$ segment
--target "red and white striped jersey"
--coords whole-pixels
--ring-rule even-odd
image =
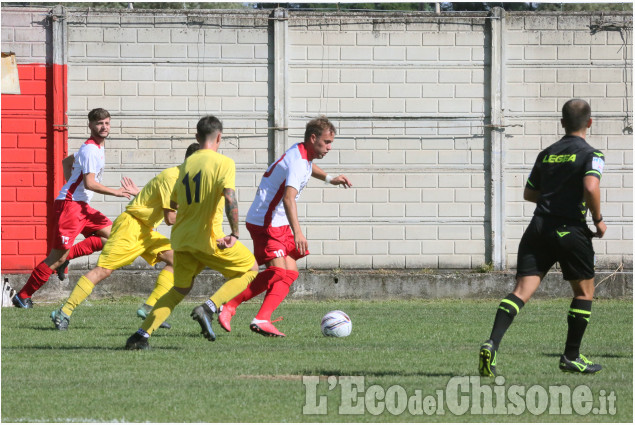
[[[105,163],[105,149],[90,137],[80,148],[74,157],[74,161],[71,176],[67,183],[63,186],[56,200],[64,200],[81,201],[89,203],[93,196],[94,192],[85,188],[83,180],[84,176],[89,173],[95,173],[95,182],[101,182]]]
[[[277,161],[270,166],[264,174],[259,185],[255,198],[247,214],[246,222],[259,226],[274,227],[281,227],[289,224],[282,200],[286,186],[294,187],[298,191],[296,201],[299,197],[301,192],[307,184],[312,174],[312,162],[305,147],[301,142],[290,147]]]

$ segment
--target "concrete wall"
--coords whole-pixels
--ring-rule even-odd
[[[509,127],[506,132],[506,224],[508,265],[515,266],[518,243],[533,210],[530,204],[522,201],[522,188],[534,162],[536,154],[554,141],[553,135],[562,133],[558,111],[564,102],[573,97],[585,98],[591,104],[594,121],[588,137],[589,144],[603,151],[606,157],[606,168],[601,182],[602,210],[608,229],[603,240],[594,240],[594,246],[599,264],[615,269],[622,262],[632,267],[633,162],[632,109],[632,21],[630,16],[622,15],[605,16],[602,20],[596,15],[584,14],[569,16],[536,16],[520,13],[506,17],[505,100],[506,117],[509,124],[522,124],[522,127]],[[599,22],[601,26],[593,33]]]
[[[375,24],[368,23],[367,15],[335,15],[300,14],[289,22],[289,95],[290,139],[301,140],[303,125],[309,117],[324,113],[338,122],[339,133],[334,150],[321,162],[326,169],[347,173],[355,183],[355,190],[334,190],[318,183],[307,190],[308,236],[312,243],[319,242],[322,256],[308,259],[317,266],[392,268],[471,268],[489,261],[486,245],[484,150],[485,93],[487,16],[483,14],[450,20],[427,17],[392,16]]]
[[[186,146],[192,142],[197,118],[207,113],[217,114],[225,122],[225,141],[222,152],[236,160],[241,215],[246,214],[263,170],[284,148],[301,140],[306,121],[320,113],[329,116],[339,128],[333,150],[319,165],[332,174],[345,173],[354,181],[354,190],[337,189],[312,180],[297,207],[313,254],[300,264],[307,268],[473,268],[493,259],[493,238],[503,236],[502,256],[504,265],[514,267],[518,241],[534,209],[521,201],[524,182],[538,152],[559,137],[558,115],[563,102],[573,96],[590,99],[596,121],[588,141],[606,154],[607,164],[602,186],[603,212],[610,230],[603,241],[594,241],[600,266],[609,268],[621,263],[632,267],[632,136],[624,133],[632,123],[632,22],[629,14],[604,14],[604,21],[616,24],[591,34],[598,17],[585,14],[506,14],[500,22],[503,58],[500,67],[491,68],[493,17],[486,14],[348,14],[292,12],[275,27],[268,11],[163,12],[66,10],[68,73],[69,152],[75,151],[86,138],[86,112],[95,107],[106,107],[113,115],[113,130],[107,146],[106,184],[115,186],[124,174],[142,185],[164,168],[181,162]],[[491,76],[502,79],[501,101],[502,125],[492,130]],[[96,195],[93,205],[114,219],[126,206],[122,200]],[[492,206],[493,185],[504,187],[501,214]],[[494,177],[489,169],[494,154],[502,159],[503,175]],[[493,151],[492,135],[503,135],[502,152]],[[492,213],[505,221],[501,232],[492,230]],[[74,261],[75,268],[95,264],[96,256]],[[284,51],[274,48],[276,37],[284,42]],[[278,146],[279,134],[286,146]],[[629,30],[607,30],[622,26]]]

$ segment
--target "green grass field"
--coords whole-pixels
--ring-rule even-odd
[[[498,388],[566,385],[573,390],[584,384],[591,389],[597,407],[600,392],[616,394],[615,415],[549,414],[549,409],[534,417],[529,408],[517,415],[480,415],[468,410],[464,415],[454,415],[447,406],[442,414],[423,414],[415,408],[401,412],[403,399],[390,397],[384,406],[366,391],[375,384],[392,394],[434,396],[438,390],[447,398],[446,386],[453,377],[477,375],[478,347],[489,334],[498,301],[427,300],[375,302],[347,301],[285,303],[274,313],[285,317],[278,327],[289,336],[283,339],[265,338],[249,331],[248,325],[260,304],[245,304],[232,321],[233,333],[227,334],[216,324],[218,339],[213,344],[200,336],[198,324],[188,317],[195,303],[182,303],[170,319],[173,329],[156,331],[150,341],[152,350],[132,353],[123,349],[126,340],[141,324],[134,314],[141,299],[127,299],[119,301],[89,301],[76,310],[67,333],[55,330],[48,316],[58,304],[39,304],[32,310],[2,309],[2,421],[87,422],[91,421],[212,422],[535,422],[631,422],[633,418],[633,300],[599,300],[594,302],[592,318],[581,351],[606,368],[596,376],[569,375],[558,371],[558,355],[563,351],[569,299],[530,302],[516,319],[502,343],[498,361],[499,372],[505,379],[504,385],[496,385],[493,379],[483,378],[480,384]],[[344,392],[331,376],[363,376],[367,407],[362,414],[346,415],[338,414]],[[322,315],[333,309],[342,309],[353,318],[353,335],[339,339],[322,337],[319,326]],[[311,395],[327,396],[326,414],[303,415],[307,392],[302,380],[303,375],[320,376],[319,384],[309,396],[311,406],[319,400]]]

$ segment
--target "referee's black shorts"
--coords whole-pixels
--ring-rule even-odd
[[[517,277],[541,275],[545,275],[557,260],[560,265],[564,279],[570,281],[589,279],[595,277],[594,264],[594,252],[591,240],[593,232],[584,224],[562,224],[563,220],[550,217],[534,216],[522,237],[519,247],[517,262]]]

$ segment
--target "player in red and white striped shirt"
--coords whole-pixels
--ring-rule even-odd
[[[13,298],[14,306],[21,308],[32,308],[31,296],[46,283],[55,269],[63,270],[70,259],[101,250],[110,233],[112,222],[104,215],[88,205],[94,193],[130,198],[129,194],[124,187],[112,189],[101,184],[105,160],[104,145],[110,131],[110,113],[103,108],[95,108],[88,115],[91,137],[82,145],[77,153],[68,157],[63,160],[64,175],[67,180],[54,202],[56,220],[53,247],[46,259],[36,266],[26,284]],[[75,239],[81,232],[86,238],[78,244],[73,245]],[[124,178],[124,186],[130,181]]]
[[[321,159],[330,151],[335,134],[335,127],[328,119],[322,117],[312,120],[307,124],[303,143],[296,144],[289,149],[264,173],[254,200],[247,214],[246,225],[254,242],[254,254],[259,265],[265,264],[267,268],[259,274],[244,291],[226,304],[219,315],[219,322],[226,331],[230,331],[230,321],[238,305],[267,290],[261,309],[251,323],[250,330],[266,336],[285,336],[271,324],[271,315],[287,295],[291,284],[298,278],[297,260],[309,254],[308,243],[301,230],[298,218],[296,201],[312,176],[331,184],[343,186],[347,188],[352,186],[348,178],[343,175],[332,178],[313,163],[313,159]]]

